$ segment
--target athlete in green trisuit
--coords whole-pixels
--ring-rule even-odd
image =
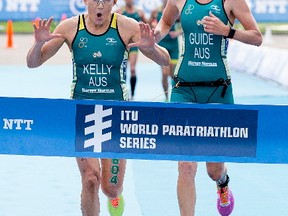
[[[155,33],[156,41],[160,41],[169,32],[171,27],[180,16],[181,25],[184,33],[183,50],[174,73],[173,89],[171,95],[171,102],[212,103],[222,103],[229,104],[234,103],[232,91],[231,76],[226,57],[229,40],[231,38],[249,44],[259,46],[262,42],[262,36],[258,28],[255,20],[245,0],[168,0],[161,19],[155,29]],[[178,162],[178,168],[179,172],[177,189],[179,205],[181,216],[193,216],[195,212],[196,193],[195,186],[195,177],[197,169],[197,163],[193,162]],[[206,162],[208,174],[212,180],[216,182],[218,194],[217,205],[218,212],[223,216],[229,216],[233,210],[234,204],[234,198],[230,188],[228,188],[229,178],[227,174],[227,169],[224,163],[220,163]],[[237,18],[244,28],[235,30],[232,26]]]
[[[171,59],[170,64],[169,66],[163,66],[161,67],[162,71],[162,84],[165,95],[165,101],[168,101],[169,95],[169,77],[173,78],[173,74],[179,57],[179,43],[178,39],[180,35],[182,35],[183,32],[179,20],[176,20],[175,24],[172,26],[169,32],[159,43],[159,45],[166,48],[169,53]],[[163,4],[159,7],[152,11],[151,16],[149,22],[152,28],[155,28],[157,24],[161,18],[163,13],[163,9],[164,9],[167,3],[167,0],[163,0]]]
[[[34,24],[34,31],[35,41],[28,53],[27,58],[27,64],[29,68],[33,68],[38,67],[57,53],[64,43],[68,46],[72,54],[73,66],[73,80],[71,92],[71,98],[76,99],[111,100],[128,100],[128,94],[125,79],[128,54],[130,47],[138,46],[142,53],[156,62],[161,65],[168,65],[170,60],[167,50],[157,45],[154,38],[154,33],[148,24],[141,23],[120,14],[112,13],[112,7],[116,4],[117,0],[82,0],[87,8],[87,12],[81,15],[72,17],[61,22],[56,28],[53,33],[50,33],[50,27],[53,20],[52,18],[40,20],[39,25]],[[121,195],[123,188],[123,184],[126,164],[126,160],[110,159],[84,158],[77,158],[77,163],[81,174],[82,182],[81,207],[83,216],[94,216],[100,214],[99,191],[101,185],[102,190],[108,198],[109,211],[111,216],[121,216],[124,210],[124,201]],[[117,173],[111,169],[117,165]]]
[[[138,22],[142,22],[147,23],[144,12],[140,9],[135,6],[134,1],[135,0],[125,0],[125,5],[118,10],[117,11],[117,12],[137,21]],[[134,99],[136,86],[137,80],[136,67],[138,55],[138,48],[136,47],[132,47],[129,52],[129,56],[130,76],[130,87],[131,95],[130,99],[132,100]]]

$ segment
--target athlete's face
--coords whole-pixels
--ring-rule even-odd
[[[94,24],[96,26],[102,25],[106,22],[110,22],[110,15],[113,7],[116,1],[114,0],[84,0],[84,2],[87,7],[88,14],[90,19]]]
[[[134,0],[125,0],[126,7],[127,6],[133,6],[134,4]]]

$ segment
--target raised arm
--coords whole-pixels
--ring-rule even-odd
[[[170,59],[170,57],[168,51],[164,48],[158,45],[155,40],[154,34],[154,30],[151,29],[149,24],[146,24],[140,21],[138,29],[138,34],[137,34],[133,37],[132,41],[136,41],[129,44],[128,47],[139,47],[140,51],[146,56],[156,62],[157,64],[162,65],[169,65]]]
[[[40,20],[38,24],[35,23],[33,24],[34,28],[34,34],[35,40],[27,55],[26,59],[27,65],[29,68],[33,68],[37,67],[41,65],[55,54],[60,48],[64,42],[65,40],[62,36],[61,34],[57,33],[57,31],[55,28],[55,33],[52,34],[50,31],[51,24],[53,20],[51,16],[47,22],[47,19]]]
[[[180,13],[179,9],[176,4],[176,3],[174,2],[178,0],[168,0],[167,4],[163,11],[163,14],[154,31],[155,33],[156,42],[158,43],[161,40],[168,34],[171,28],[175,22],[179,17]]]
[[[254,17],[251,12],[245,0],[233,0],[231,4],[233,5],[232,12],[234,14],[235,18],[239,20],[241,24],[244,28],[244,30],[237,30],[233,38],[244,43],[259,46],[262,44],[262,35],[258,27]],[[231,2],[231,0],[228,1]]]
[[[245,0],[225,0],[225,9],[230,21],[233,23],[237,19],[239,20],[244,29],[237,29],[230,37],[241,42],[253,45],[260,46],[262,42],[262,37],[261,33],[253,16]],[[219,35],[222,35],[226,37],[229,36],[231,29],[229,26],[219,20],[215,15],[210,12],[209,16],[205,16],[202,21],[202,23],[206,32]]]

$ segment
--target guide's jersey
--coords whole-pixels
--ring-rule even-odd
[[[195,0],[187,0],[181,13],[181,22],[184,33],[183,42],[183,51],[175,71],[175,76],[179,78],[179,80],[187,82],[212,81],[218,80],[219,78],[223,78],[225,80],[230,79],[230,71],[228,67],[226,57],[228,45],[228,39],[226,39],[222,36],[206,33],[202,24],[202,20],[204,16],[209,16],[210,11],[221,20],[225,24],[231,25],[225,12],[223,0],[213,0],[209,3],[205,4],[201,4]]]
[[[128,91],[126,85],[126,73],[128,53],[126,47],[119,34],[117,24],[117,18],[116,13],[112,15],[110,26],[105,33],[98,35],[94,35],[87,30],[85,23],[84,14],[79,15],[78,28],[77,33],[73,41],[72,46],[73,70],[72,98],[79,99],[117,100],[128,100]]]

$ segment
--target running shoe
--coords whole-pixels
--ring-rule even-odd
[[[123,212],[124,212],[124,208],[125,204],[124,199],[122,195],[120,195],[120,196],[114,199],[108,199],[108,208],[110,215],[111,216],[122,216]]]
[[[231,191],[227,186],[223,188],[222,188],[218,186],[218,192],[217,207],[218,211],[221,216],[228,216],[232,213],[234,206],[234,199],[233,195]]]

